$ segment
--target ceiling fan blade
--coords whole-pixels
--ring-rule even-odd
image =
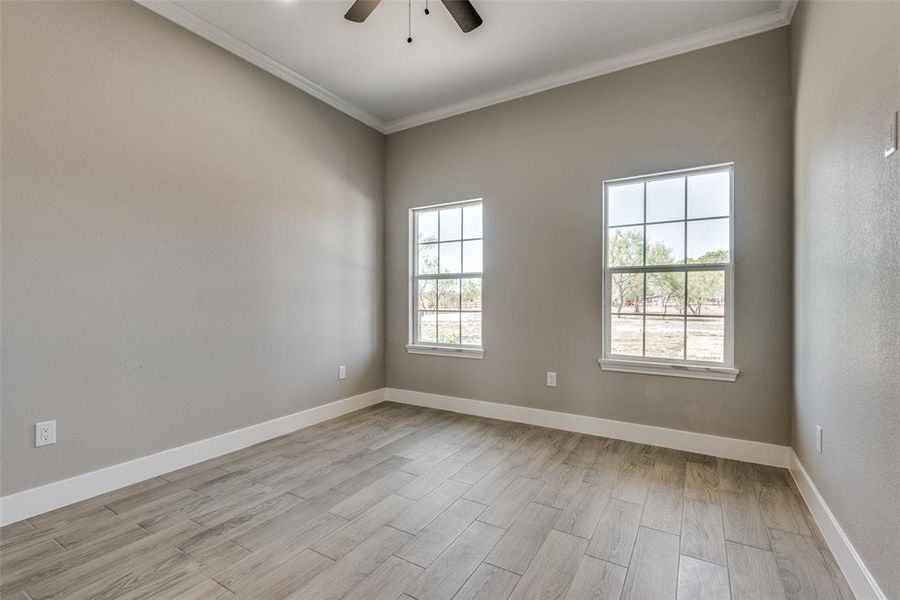
[[[465,33],[472,31],[483,23],[481,18],[469,0],[442,0],[442,2],[461,29]]]
[[[348,20],[359,23],[365,21],[366,19],[375,8],[379,4],[380,0],[356,0],[344,16]]]

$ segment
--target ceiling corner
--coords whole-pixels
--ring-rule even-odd
[[[478,95],[459,101],[387,121],[378,118],[302,75],[266,53],[240,39],[172,0],[134,0],[135,2],[228,51],[385,135],[393,133],[592,78],[782,27],[790,24],[799,0],[781,0],[777,7],[765,12],[676,38],[663,41],[600,60],[525,81],[512,86]]]
[[[786,25],[791,23],[793,17],[795,12],[798,5],[799,0],[782,0],[781,6],[779,8],[783,16],[784,24]]]

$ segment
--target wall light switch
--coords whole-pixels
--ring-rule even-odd
[[[548,371],[546,374],[546,385],[549,387],[557,387],[557,372]]]
[[[338,376],[339,380],[344,380],[346,377],[346,366],[342,364],[339,368]]]
[[[35,447],[38,447],[56,443],[56,421],[39,422],[35,424]]]
[[[884,127],[884,156],[885,158],[895,153],[898,147],[898,117],[898,112],[894,111],[886,121]]]

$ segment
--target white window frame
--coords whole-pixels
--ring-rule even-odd
[[[482,198],[475,198],[467,200],[456,201],[411,208],[409,212],[409,253],[408,334],[407,353],[415,354],[475,359],[481,359],[484,355],[484,316],[485,312],[484,287],[483,243],[484,237],[484,203]],[[463,207],[480,203],[482,210],[482,271],[478,273],[455,273],[428,275],[422,276],[423,279],[457,279],[471,277],[481,278],[482,284],[481,314],[482,318],[481,345],[426,343],[415,343],[418,314],[416,302],[419,277],[416,272],[417,266],[418,237],[416,213],[452,207]]]
[[[734,162],[609,180],[603,181],[603,242],[602,246],[603,286],[603,301],[602,356],[598,362],[603,370],[734,382],[739,374],[734,362],[734,263],[735,259],[734,236]],[[730,187],[729,226],[729,262],[711,265],[681,264],[631,267],[609,267],[607,263],[608,239],[608,190],[611,185],[629,182],[649,182],[681,175],[685,176],[725,170],[729,172]],[[725,271],[724,359],[722,363],[680,359],[651,358],[611,354],[611,290],[613,273],[621,271],[646,273],[668,271],[687,272],[703,270]],[[644,224],[646,229],[646,184],[644,190],[645,217]],[[685,198],[685,221],[689,221],[687,213],[687,192]]]

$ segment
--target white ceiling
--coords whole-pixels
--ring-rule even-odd
[[[362,25],[342,18],[353,0],[137,0],[144,5],[383,132],[392,132],[598,75],[782,26],[789,22],[796,0],[471,0],[485,21],[481,27],[464,35],[438,0],[429,0],[430,16],[424,16],[425,0],[412,1],[412,44],[407,44],[407,1],[384,0]]]

